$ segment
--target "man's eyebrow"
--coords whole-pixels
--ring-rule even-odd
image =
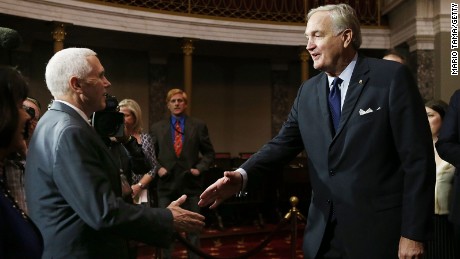
[[[324,30],[315,30],[310,32],[312,34],[320,33],[324,33]]]

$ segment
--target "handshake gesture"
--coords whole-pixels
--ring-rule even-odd
[[[184,203],[187,197],[186,195],[182,195],[180,198],[172,202],[167,208],[172,212],[173,216],[173,226],[176,232],[180,233],[181,232],[201,232],[205,224],[204,221],[205,217],[198,213],[192,212],[181,208],[180,205]]]

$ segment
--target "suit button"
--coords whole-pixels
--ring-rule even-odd
[[[336,173],[332,170],[329,171],[330,176],[334,176],[335,174]]]

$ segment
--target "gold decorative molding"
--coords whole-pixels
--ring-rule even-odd
[[[226,19],[262,22],[302,24],[306,24],[306,14],[310,9],[326,4],[333,4],[338,1],[300,0],[231,0],[215,0],[211,1],[207,0],[146,0],[142,1],[122,0],[84,0],[84,1],[112,6],[166,13],[199,17],[205,17],[211,19]],[[358,16],[361,20],[362,25],[381,25],[380,0],[375,1],[363,0],[357,0],[353,1],[346,1],[357,10]]]
[[[54,40],[60,42],[65,40],[66,33],[65,30],[66,25],[65,23],[57,22],[53,22],[54,26],[54,30],[52,31],[52,35]]]
[[[54,53],[55,53],[63,49],[64,47],[64,42],[66,34],[67,34],[65,30],[68,24],[61,22],[54,21],[53,23],[54,27],[53,31],[51,32],[54,42]]]
[[[191,56],[193,53],[194,48],[193,44],[194,40],[189,38],[184,38],[183,41],[182,48],[184,55]]]

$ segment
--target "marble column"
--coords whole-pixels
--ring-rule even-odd
[[[194,48],[193,43],[193,39],[189,39],[187,38],[182,41],[184,42],[183,43],[182,48],[184,56],[184,90],[187,94],[188,99],[187,106],[187,114],[190,115],[192,114],[192,56]]]
[[[159,60],[151,58],[149,66],[149,128],[151,129],[154,123],[158,122],[165,117],[167,113],[166,102],[166,95],[168,90],[165,83],[167,75],[167,66],[165,60]]]
[[[271,134],[273,138],[280,130],[282,125],[286,119],[289,112],[291,103],[288,99],[289,95],[288,72],[288,65],[280,64],[272,64],[271,79],[271,94],[272,98],[271,105]]]
[[[434,74],[435,72],[433,60],[434,60],[434,50],[416,50],[410,53],[410,59],[411,69],[416,72],[416,76],[415,74],[417,84],[422,97],[426,101],[434,98],[434,85],[435,87],[434,78]]]
[[[64,47],[64,42],[66,34],[66,33],[65,29],[66,25],[65,23],[57,22],[53,22],[54,28],[52,34],[54,42],[54,53],[55,53],[63,49]]]

